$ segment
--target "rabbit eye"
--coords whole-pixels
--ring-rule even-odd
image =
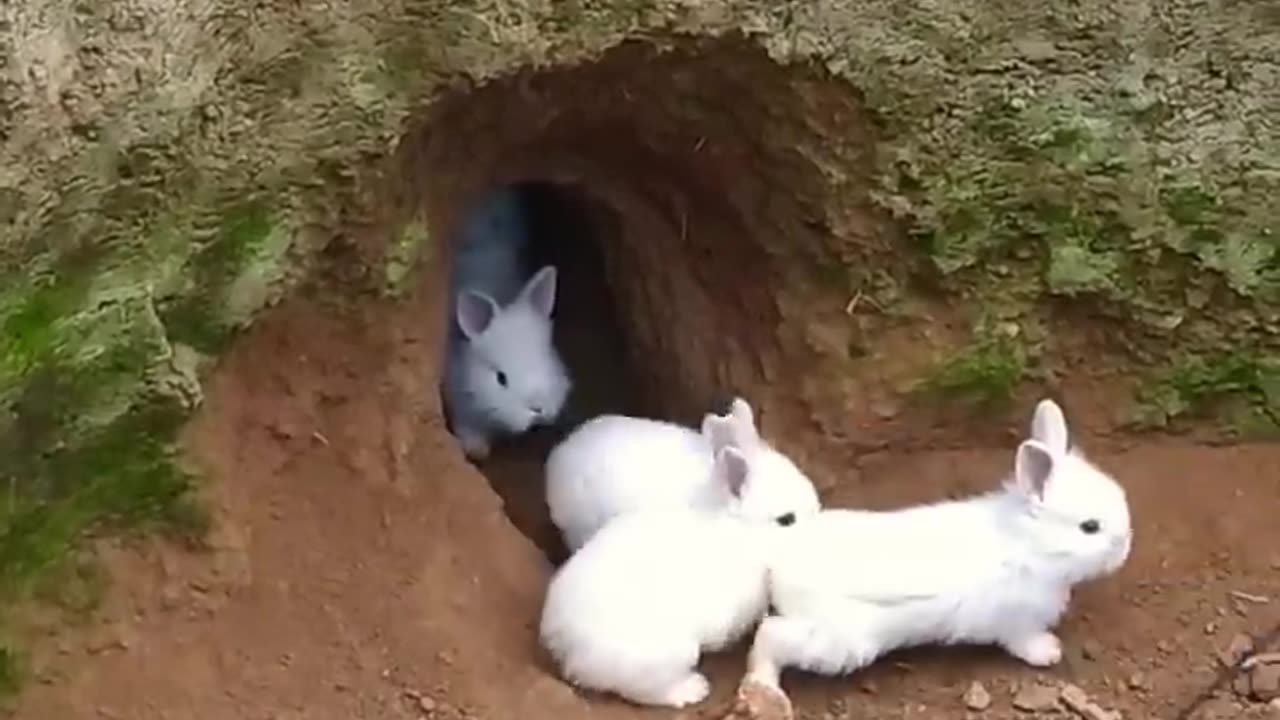
[[[508,383],[508,379],[506,373],[500,370],[496,372],[497,382],[503,387],[507,387]]]
[[[1095,519],[1089,519],[1080,523],[1080,530],[1086,534],[1096,534],[1101,528],[1099,521]]]
[[[793,524],[796,518],[794,513],[789,512],[775,518],[776,523],[781,526],[789,526]]]

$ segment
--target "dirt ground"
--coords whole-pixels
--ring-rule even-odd
[[[35,676],[14,715],[24,720],[228,720],[390,718],[715,718],[724,711],[742,667],[742,651],[708,659],[717,694],[704,705],[680,713],[639,710],[612,700],[577,695],[554,678],[536,645],[534,629],[550,563],[512,526],[481,475],[470,471],[441,425],[424,365],[435,348],[418,311],[372,298],[348,305],[303,293],[270,312],[225,358],[211,381],[205,406],[185,435],[189,456],[211,478],[207,491],[218,518],[208,551],[189,551],[154,540],[114,541],[101,546],[112,579],[103,606],[86,628],[50,624],[33,660]],[[831,680],[789,674],[784,680],[803,718],[1028,717],[1037,713],[1013,709],[1013,695],[1036,681],[1077,684],[1102,708],[1122,710],[1125,718],[1174,718],[1216,680],[1219,655],[1238,633],[1262,634],[1280,621],[1280,452],[1274,446],[1208,447],[1172,440],[1142,442],[1084,435],[1080,442],[1129,488],[1137,532],[1133,558],[1119,575],[1081,590],[1061,632],[1069,653],[1063,666],[1036,672],[992,650],[922,650],[893,656],[854,677]],[[862,457],[854,483],[831,492],[826,502],[884,507],[983,487],[1009,466],[1012,445],[958,451],[886,451]],[[1192,717],[1275,717],[1280,709],[1243,705],[1227,687]],[[984,711],[967,711],[963,695],[976,680],[992,695]],[[535,534],[540,506],[525,504],[518,523]],[[1090,417],[1074,413],[1074,427],[1090,427]],[[522,497],[538,500],[537,486],[525,486]]]

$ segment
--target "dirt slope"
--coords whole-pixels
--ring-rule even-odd
[[[189,453],[209,474],[219,521],[212,552],[193,554],[152,541],[103,548],[114,579],[98,620],[87,630],[65,629],[39,644],[38,676],[15,713],[21,720],[291,718],[555,718],[714,717],[722,708],[742,666],[739,654],[713,659],[717,700],[681,714],[634,710],[613,701],[575,696],[549,674],[536,649],[533,629],[548,566],[532,545],[512,530],[482,477],[469,471],[440,428],[422,368],[433,348],[417,313],[369,299],[348,307],[301,296],[276,310],[237,345],[216,373],[204,409],[185,434]],[[1172,717],[1214,679],[1215,655],[1237,632],[1259,632],[1280,619],[1280,526],[1274,519],[1280,492],[1280,453],[1273,447],[1208,448],[1170,441],[1126,449],[1098,438],[1084,443],[1130,487],[1137,531],[1136,555],[1120,576],[1082,591],[1063,633],[1070,652],[1064,667],[1038,674],[990,650],[921,651],[893,657],[852,679],[787,678],[803,717],[962,717],[961,695],[974,679],[995,697],[984,718],[1012,718],[1011,694],[1036,676],[1079,683],[1103,706],[1123,708],[1127,717]],[[829,501],[884,506],[980,487],[1008,464],[1009,448],[864,456],[859,490],[838,491]],[[1205,711],[1226,718],[1242,712],[1231,698],[1215,700]]]

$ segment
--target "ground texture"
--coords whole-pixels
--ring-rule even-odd
[[[17,707],[17,717],[31,720],[205,718],[619,718],[663,716],[599,697],[578,697],[555,679],[535,645],[533,628],[549,567],[532,544],[514,532],[481,475],[469,471],[422,401],[430,389],[417,367],[435,350],[414,313],[374,299],[343,307],[302,296],[274,311],[232,350],[214,375],[205,407],[187,431],[184,445],[210,478],[208,492],[218,517],[208,550],[191,552],[156,541],[112,541],[102,545],[112,578],[101,609],[83,629],[52,623],[38,645],[34,682]],[[1129,487],[1137,534],[1136,552],[1122,574],[1082,590],[1062,631],[1068,650],[1063,667],[1038,673],[992,651],[926,650],[894,656],[849,679],[785,678],[801,718],[1012,717],[1033,714],[1013,707],[1037,703],[1032,687],[1074,683],[1103,709],[1123,711],[1126,718],[1174,718],[1214,683],[1237,634],[1262,634],[1280,621],[1280,525],[1275,522],[1280,456],[1273,446],[1211,447],[1175,439],[1131,441],[1085,434],[1081,442]],[[828,503],[888,506],[982,487],[1009,466],[1011,442],[969,449],[871,452],[845,474],[856,480],[828,491]],[[712,659],[715,699],[679,717],[717,717],[726,710],[744,660],[738,652]],[[1244,703],[1229,685],[1192,717],[1270,717],[1263,703]],[[966,695],[976,681],[991,695],[989,708],[968,710]],[[1091,427],[1088,396],[1067,405],[1077,426]]]

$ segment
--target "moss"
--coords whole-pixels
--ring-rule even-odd
[[[386,286],[389,293],[397,295],[405,291],[405,282],[410,276],[410,271],[422,253],[430,250],[428,243],[429,237],[426,225],[420,221],[416,220],[405,224],[388,245],[385,273]]]
[[[27,471],[58,491],[37,496],[10,493],[0,505],[0,598],[9,601],[27,596],[44,571],[55,566],[86,531],[103,524],[119,527],[168,527],[184,534],[203,532],[202,514],[191,511],[192,478],[173,462],[172,440],[185,412],[169,403],[156,402],[136,408],[77,447],[60,450],[29,460]]]
[[[974,340],[951,358],[942,362],[916,386],[916,393],[945,399],[949,401],[959,400],[983,408],[998,406],[1011,400],[1028,369],[1029,354],[1018,334],[1009,331],[1001,332],[980,325]]]
[[[1280,435],[1280,358],[1263,356],[1240,352],[1200,355],[1187,357],[1165,369],[1139,390],[1138,422],[1150,426],[1164,426],[1180,416],[1207,416],[1222,408],[1228,408],[1229,430],[1241,435]]]
[[[228,212],[215,233],[194,252],[184,266],[185,288],[161,303],[160,316],[171,340],[189,345],[206,354],[214,354],[224,346],[235,331],[235,322],[225,311],[226,291],[264,245],[275,227],[266,202],[255,201],[246,203]]]
[[[10,697],[19,690],[26,673],[26,663],[21,651],[14,647],[7,645],[0,645],[0,699]]]
[[[61,352],[68,344],[64,334],[66,321],[84,306],[92,286],[93,276],[91,269],[100,261],[101,253],[94,250],[79,250],[65,255],[46,269],[33,266],[26,277],[5,282],[7,289],[0,290],[0,401],[32,371],[48,358]]]

